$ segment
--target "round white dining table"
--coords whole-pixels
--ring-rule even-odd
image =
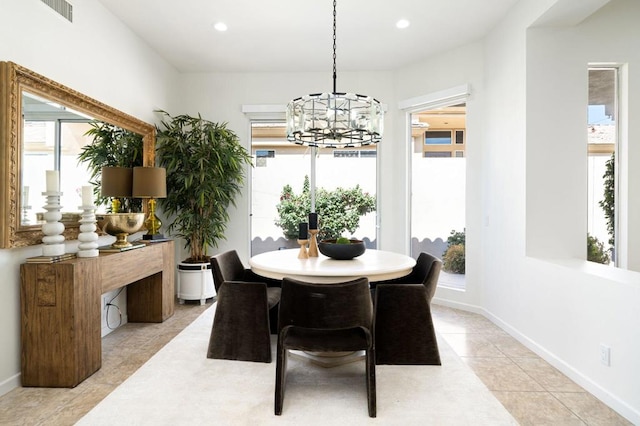
[[[303,281],[322,283],[331,283],[342,282],[362,277],[367,277],[372,282],[398,278],[409,274],[416,263],[412,257],[397,253],[372,249],[367,249],[362,255],[350,260],[336,260],[319,253],[318,257],[310,257],[306,259],[298,259],[299,249],[289,249],[266,252],[250,257],[249,263],[253,272],[261,276],[274,279],[281,279],[286,276]]]

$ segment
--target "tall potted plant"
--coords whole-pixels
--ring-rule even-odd
[[[227,127],[227,123],[214,123],[199,116],[180,115],[173,117],[164,111],[159,111],[164,117],[157,129],[156,149],[160,164],[167,172],[167,198],[159,200],[161,207],[171,221],[168,227],[169,234],[185,239],[185,246],[189,251],[189,257],[178,265],[179,272],[178,295],[180,300],[200,300],[202,304],[206,299],[215,295],[207,247],[216,247],[224,237],[229,218],[228,207],[235,204],[235,199],[240,193],[245,177],[245,165],[251,165],[251,156],[241,144],[237,135]]]

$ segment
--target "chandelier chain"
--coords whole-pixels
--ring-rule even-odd
[[[377,143],[382,139],[384,112],[379,101],[371,97],[355,93],[337,93],[337,0],[333,0],[333,93],[316,93],[294,99],[287,106],[287,140],[294,143],[318,148],[323,147],[334,149],[359,147]]]
[[[334,0],[333,3],[333,93],[337,93],[336,86],[337,73],[336,64],[336,15],[337,17],[336,10],[337,0]]]

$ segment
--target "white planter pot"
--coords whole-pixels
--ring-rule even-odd
[[[199,264],[179,262],[177,266],[178,270],[178,295],[179,303],[184,303],[184,300],[200,300],[201,305],[205,303],[207,299],[214,297],[216,295],[211,267],[211,263],[203,263]]]

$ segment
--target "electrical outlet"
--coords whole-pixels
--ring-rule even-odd
[[[601,344],[600,347],[600,356],[601,364],[605,365],[606,366],[610,366],[610,358],[611,352],[610,354],[611,348],[603,344]]]

